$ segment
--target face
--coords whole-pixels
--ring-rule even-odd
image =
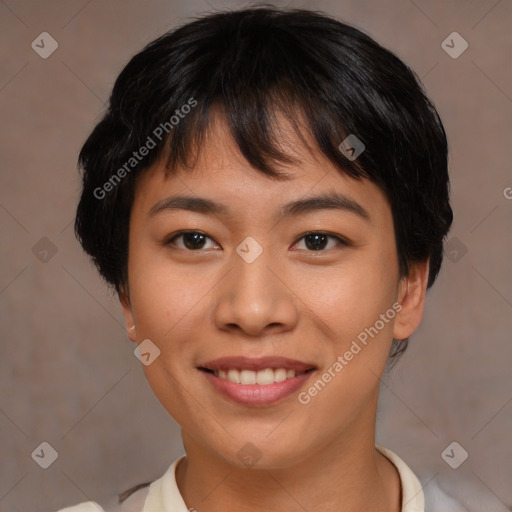
[[[159,165],[145,173],[138,183],[130,222],[129,247],[129,296],[122,301],[131,339],[138,343],[148,339],[161,353],[144,371],[149,383],[163,406],[181,426],[185,446],[194,445],[230,464],[241,466],[244,452],[259,458],[258,467],[284,468],[327,447],[357,442],[364,433],[373,436],[379,381],[385,367],[393,337],[404,339],[415,329],[421,318],[426,274],[416,281],[400,280],[391,210],[383,191],[367,180],[357,181],[344,175],[319,153],[309,153],[284,123],[283,148],[301,162],[284,169],[292,178],[281,182],[252,168],[238,152],[221,117],[217,116],[194,169],[181,169],[167,178]]]

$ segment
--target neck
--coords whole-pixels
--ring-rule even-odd
[[[270,512],[282,511],[299,512],[321,510],[325,512],[358,512],[365,510],[396,512],[401,511],[401,483],[396,467],[374,447],[374,427],[369,429],[363,438],[359,429],[357,437],[344,435],[310,452],[308,456],[286,466],[278,465],[255,466],[248,468],[230,463],[183,433],[183,439],[187,455],[179,464],[176,471],[177,484],[187,506],[201,512],[255,512],[263,510]]]

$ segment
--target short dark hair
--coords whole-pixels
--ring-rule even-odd
[[[281,152],[273,134],[278,109],[290,121],[305,144],[304,129],[322,153],[341,171],[356,179],[367,178],[381,188],[389,200],[394,222],[400,276],[407,276],[411,262],[429,261],[428,288],[433,284],[439,272],[443,256],[443,240],[449,230],[453,216],[449,201],[447,140],[440,118],[413,72],[397,57],[359,30],[320,12],[300,9],[279,9],[269,5],[239,10],[216,12],[196,19],[159,37],[131,59],[115,81],[107,111],[91,133],[80,152],[79,165],[83,172],[83,189],[76,216],[75,231],[85,251],[92,257],[102,276],[121,294],[128,282],[127,270],[129,221],[137,176],[163,158],[168,174],[179,165],[190,167],[191,155],[200,150],[211,119],[212,108],[220,107],[227,121],[232,136],[242,154],[252,166],[278,180],[287,176],[273,167],[274,163],[291,164],[294,160]],[[338,147],[348,135],[355,135],[366,147],[355,161]]]

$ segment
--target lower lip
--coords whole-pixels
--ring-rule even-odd
[[[277,382],[267,385],[247,385],[239,384],[217,377],[213,374],[202,370],[200,370],[211,384],[219,391],[229,398],[238,403],[252,406],[273,404],[289,396],[300,388],[310,377],[314,371],[309,371],[305,373],[281,382]]]

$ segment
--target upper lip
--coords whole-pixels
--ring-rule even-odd
[[[223,357],[203,363],[197,367],[216,371],[233,369],[259,371],[269,368],[277,368],[292,369],[298,372],[302,372],[310,369],[314,369],[315,365],[288,358],[277,356],[271,356],[256,358],[250,358],[242,356],[237,356],[233,357]]]

